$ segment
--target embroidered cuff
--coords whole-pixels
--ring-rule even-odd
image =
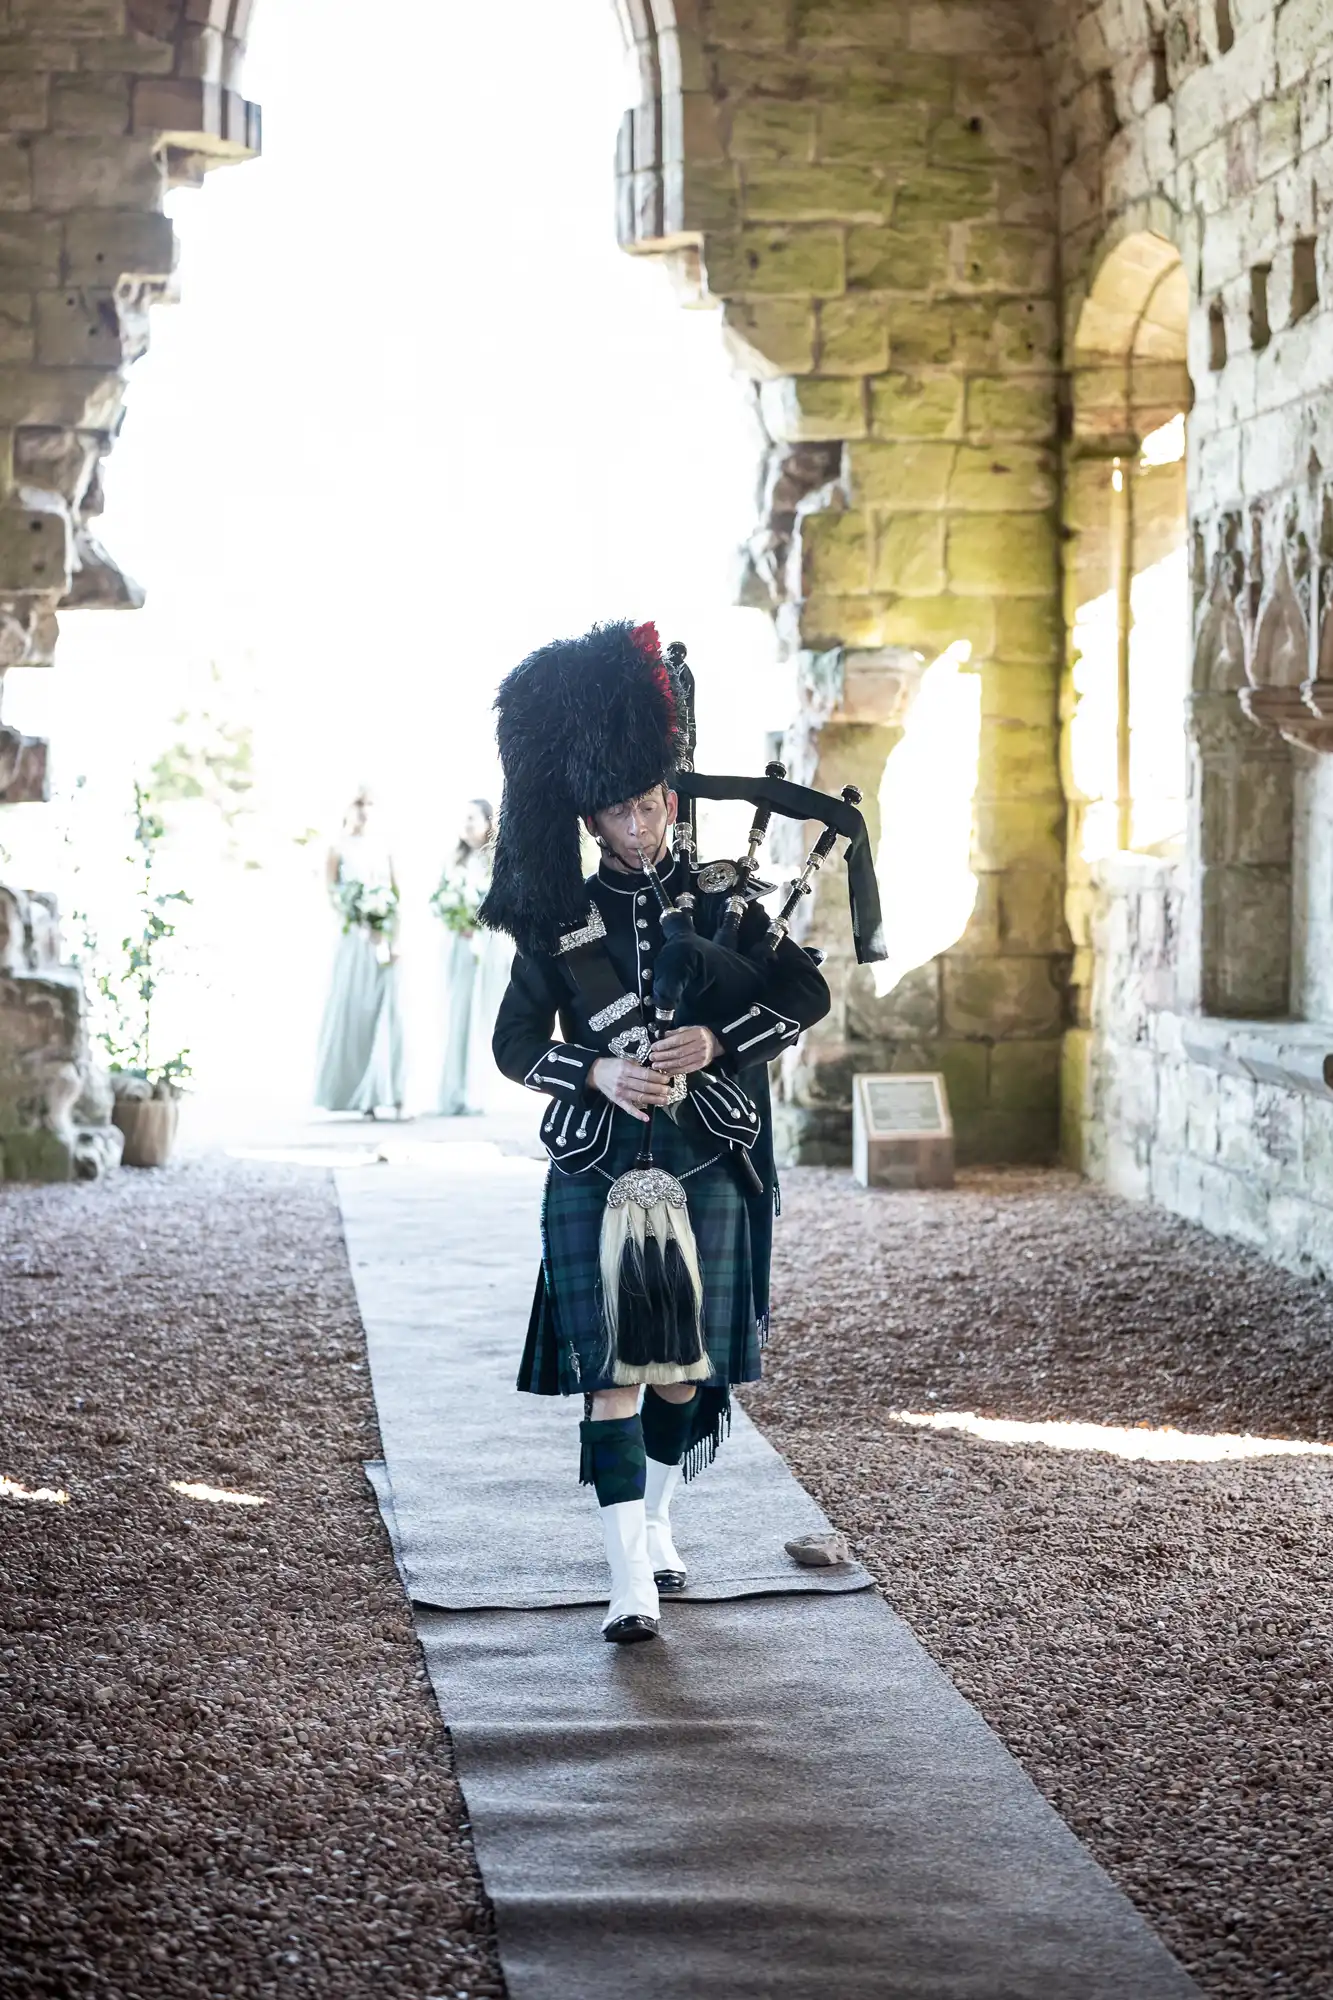
[[[558,1100],[572,1103],[584,1097],[591,1068],[599,1058],[599,1051],[570,1043],[557,1042],[549,1045],[523,1078],[525,1087],[550,1095]]]
[[[768,1062],[797,1041],[801,1032],[801,1024],[789,1015],[782,1014],[757,1002],[732,1020],[713,1029],[725,1053],[743,1068],[761,1062]]]
[[[688,1079],[691,1098],[701,1122],[715,1137],[750,1149],[759,1137],[759,1117],[754,1103],[737,1083],[712,1069],[694,1073]]]
[[[552,1161],[566,1173],[577,1174],[600,1162],[609,1145],[613,1107],[608,1099],[585,1098],[566,1101],[556,1094],[542,1121],[540,1137]]]

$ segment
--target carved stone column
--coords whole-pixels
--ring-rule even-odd
[[[963,939],[880,1003],[846,957],[844,923],[823,925],[843,886],[825,873],[812,915],[812,936],[830,941],[834,1015],[784,1081],[786,1138],[802,1158],[850,1158],[850,1068],[923,1066],[946,1071],[962,1158],[1050,1158],[1057,1144],[1060,1041],[1068,944],[1060,911],[1063,810],[1057,762],[1057,689],[1060,651],[1056,441],[1059,411],[1054,198],[1043,72],[1025,14],[1013,0],[956,19],[897,0],[838,0],[811,10],[699,4],[699,0],[619,0],[642,80],[642,101],[624,122],[619,153],[619,237],[628,251],[665,257],[694,304],[717,306],[734,363],[748,380],[768,441],[757,530],[747,545],[742,601],[772,608],[781,652],[798,663],[808,695],[794,729],[806,774],[831,791],[857,782],[871,807],[900,724],[897,708],[820,706],[818,662],[841,661],[851,689],[854,663],[900,648],[926,662],[966,640],[981,683],[981,740],[973,825],[978,910]]]

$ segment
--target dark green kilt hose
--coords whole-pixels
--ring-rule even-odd
[[[682,1461],[687,1479],[710,1462],[730,1423],[730,1385],[759,1379],[762,1371],[760,1327],[756,1316],[749,1220],[745,1200],[725,1150],[702,1128],[687,1105],[678,1124],[660,1113],[653,1119],[652,1159],[683,1182],[703,1275],[705,1345],[713,1370],[696,1399],[694,1429]],[[607,1156],[599,1166],[573,1176],[551,1167],[544,1192],[542,1222],[542,1263],[517,1387],[538,1394],[585,1395],[616,1386],[607,1364],[599,1271],[600,1232],[609,1185],[633,1164],[643,1137],[643,1125],[617,1109]]]

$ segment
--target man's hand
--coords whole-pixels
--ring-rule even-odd
[[[591,1087],[640,1122],[647,1122],[648,1108],[666,1104],[670,1088],[662,1076],[636,1062],[624,1059],[600,1058],[593,1065],[588,1077]]]
[[[704,1069],[715,1060],[721,1051],[721,1045],[711,1029],[700,1026],[690,1026],[673,1030],[654,1043],[650,1051],[650,1062],[653,1068],[666,1076],[687,1075]]]

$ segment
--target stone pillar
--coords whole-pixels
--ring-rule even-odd
[[[129,366],[147,347],[149,305],[169,295],[176,248],[162,202],[169,186],[197,182],[212,165],[250,158],[259,147],[259,114],[236,89],[250,0],[47,0],[41,8],[11,9],[0,37],[0,671],[53,664],[59,606],[133,608],[143,597],[97,542],[93,526],[101,507],[100,465],[118,433]],[[9,1177],[61,1179],[95,1170],[118,1151],[89,1062],[81,985],[73,969],[61,966],[55,912],[42,896],[0,890],[0,1172]],[[46,797],[45,746],[0,725],[0,804]]]
[[[1042,74],[1021,7],[910,6],[906,0],[833,0],[816,8],[679,0],[650,10],[631,7],[646,98],[622,134],[620,228],[627,249],[670,256],[701,302],[720,305],[736,364],[752,382],[769,441],[761,520],[748,552],[747,601],[767,600],[806,690],[816,688],[815,662],[905,646],[925,661],[965,639],[982,680],[982,740],[973,832],[978,904],[964,937],[882,1003],[842,957],[831,958],[835,1019],[801,1057],[810,1074],[788,1075],[790,1138],[801,1156],[850,1158],[850,1069],[925,1065],[947,1073],[962,1158],[1048,1158],[1056,1148],[1066,940],[1061,909],[1063,807],[1057,769],[1057,687],[1060,646],[1057,525],[1058,329],[1054,295],[1054,204]],[[845,721],[815,696],[796,728],[813,742],[811,766],[829,790],[856,781],[873,801],[898,724],[898,708]],[[821,905],[843,893],[832,876],[820,886]]]

